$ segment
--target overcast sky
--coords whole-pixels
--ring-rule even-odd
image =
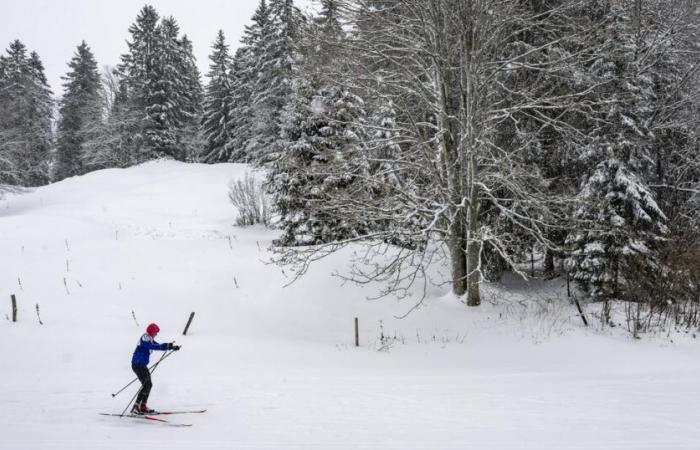
[[[223,29],[231,49],[236,48],[244,27],[249,22],[259,0],[109,0],[0,0],[0,45],[3,55],[12,40],[19,39],[31,50],[36,50],[45,66],[47,76],[56,97],[62,94],[61,78],[66,72],[68,63],[81,41],[85,40],[91,48],[101,69],[104,64],[117,65],[121,54],[127,51],[128,29],[144,4],[152,4],[161,16],[174,16],[180,25],[181,32],[186,33],[193,42],[198,65],[203,76],[208,70],[208,54],[218,29]],[[304,10],[311,4],[312,0],[296,0],[296,4]]]

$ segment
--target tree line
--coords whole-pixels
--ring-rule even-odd
[[[523,272],[523,262],[538,254],[544,277],[566,272],[595,301],[623,300],[653,312],[697,323],[699,295],[698,159],[698,11],[691,0],[319,0],[317,14],[302,13],[291,0],[261,0],[233,55],[221,30],[213,44],[206,87],[201,86],[191,46],[173,18],[160,18],[154,8],[145,6],[130,29],[129,50],[115,70],[100,74],[85,42],[70,63],[54,136],[51,129],[52,102],[39,59],[16,40],[0,61],[0,183],[35,185],[100,168],[124,167],[159,157],[210,163],[245,162],[267,169],[267,189],[279,216],[280,237],[276,242],[280,262],[295,264],[302,275],[310,263],[351,244],[365,249],[349,277],[358,282],[384,281],[385,293],[405,294],[415,283],[447,283],[470,306],[480,305],[480,282],[499,279],[504,271]],[[427,269],[440,262],[450,268],[441,280],[432,278]]]

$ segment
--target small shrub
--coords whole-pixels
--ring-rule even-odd
[[[272,211],[270,201],[265,192],[262,182],[247,172],[243,180],[232,180],[229,184],[229,190],[228,195],[231,202],[238,210],[238,216],[235,223],[239,226],[248,226],[257,224],[270,225]]]

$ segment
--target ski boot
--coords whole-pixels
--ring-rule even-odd
[[[138,415],[144,415],[156,413],[156,411],[152,409],[151,409],[147,406],[146,402],[136,402],[133,406],[131,410],[131,414]]]

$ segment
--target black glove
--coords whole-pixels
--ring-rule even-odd
[[[171,343],[171,350],[176,351],[180,350],[181,346],[177,345],[172,345]]]

